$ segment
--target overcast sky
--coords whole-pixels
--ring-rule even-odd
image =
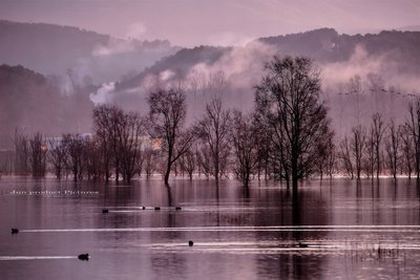
[[[141,39],[169,39],[172,43],[185,46],[204,44],[224,45],[233,44],[241,44],[252,38],[304,31],[322,27],[333,27],[341,33],[363,33],[409,26],[420,26],[420,0],[235,0],[88,0],[0,0],[0,18],[16,21],[31,22],[41,22],[75,26],[120,37],[133,37]]]

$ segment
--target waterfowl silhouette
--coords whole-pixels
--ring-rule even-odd
[[[11,234],[15,234],[19,233],[19,229],[15,228],[11,228]]]
[[[194,242],[190,240],[188,243],[188,244],[191,248],[194,244]]]
[[[309,245],[299,242],[298,245],[299,248],[307,248],[308,246]]]
[[[78,259],[80,260],[87,261],[89,260],[89,254],[85,253],[87,254],[82,254],[78,255]]]
[[[109,209],[104,208],[103,210],[102,208],[102,213],[104,214],[109,213]]]

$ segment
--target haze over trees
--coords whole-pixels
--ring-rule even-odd
[[[184,154],[189,151],[193,143],[194,135],[191,130],[185,130],[184,128],[186,113],[185,95],[182,89],[173,89],[165,90],[161,89],[150,93],[148,100],[150,109],[149,114],[149,120],[150,124],[149,131],[152,139],[157,138],[161,143],[161,147],[162,153],[165,159],[164,180],[167,185],[169,184],[169,178],[172,167],[180,158]]]
[[[40,133],[25,133],[16,129],[13,139],[14,147],[14,173],[23,175],[30,174],[35,177],[42,177],[51,171],[58,179],[71,178],[75,181],[86,180],[114,181],[129,184],[136,175],[148,178],[157,173],[161,174],[165,183],[169,185],[171,176],[186,176],[191,180],[204,174],[208,180],[215,180],[217,186],[219,181],[236,177],[246,188],[255,179],[275,180],[292,188],[294,195],[298,190],[299,182],[307,178],[342,175],[360,180],[365,177],[373,179],[383,175],[391,175],[395,180],[402,175],[419,174],[420,148],[420,102],[418,98],[407,106],[405,121],[385,118],[378,112],[372,114],[370,122],[365,122],[360,109],[364,95],[360,79],[355,78],[348,84],[357,105],[353,113],[355,124],[346,134],[338,136],[332,128],[326,101],[322,92],[319,73],[312,60],[302,57],[279,57],[275,56],[266,65],[260,81],[255,88],[255,109],[246,113],[225,106],[223,94],[215,94],[225,89],[221,86],[216,86],[207,100],[204,115],[192,122],[187,120],[188,106],[186,92],[182,84],[176,87],[161,87],[150,91],[147,98],[148,112],[142,115],[124,110],[119,106],[108,104],[94,106],[93,112],[94,134],[67,133],[59,137],[48,137]]]
[[[215,178],[216,184],[218,184],[219,178],[226,172],[231,146],[230,140],[231,120],[231,113],[229,110],[225,110],[222,105],[222,101],[219,97],[210,101],[206,106],[206,111],[202,120],[199,121],[196,130],[197,135],[201,141],[200,146],[203,151],[208,151],[208,154],[203,153],[202,157],[208,157],[208,173]]]
[[[277,168],[274,173],[277,177],[286,181],[287,186],[292,185],[294,191],[297,191],[299,180],[309,176],[315,171],[315,164],[323,149],[322,144],[327,142],[323,137],[331,137],[326,107],[320,100],[319,94],[320,88],[320,81],[317,73],[309,59],[298,57],[287,57],[283,59],[276,57],[266,65],[266,75],[262,81],[257,87],[256,103],[258,116],[262,122],[267,123],[270,130],[270,136],[273,149],[269,152],[273,155]]]

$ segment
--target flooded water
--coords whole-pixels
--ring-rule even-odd
[[[32,179],[2,177],[0,183],[0,279],[241,279],[420,279],[420,222],[419,189],[407,180],[400,180],[396,187],[391,180],[384,179],[377,185],[365,180],[358,186],[351,180],[336,180],[322,184],[318,181],[306,182],[301,189],[299,197],[295,199],[285,188],[272,184],[256,183],[246,190],[234,181],[223,182],[218,189],[213,182],[204,180],[177,180],[167,189],[159,179],[137,181],[131,186],[84,183],[80,185],[48,179],[37,181]],[[81,261],[76,257],[84,252],[90,255],[89,261]],[[20,229],[18,234],[10,234],[13,227]],[[101,213],[105,207],[109,213]],[[188,240],[195,242],[189,247]]]

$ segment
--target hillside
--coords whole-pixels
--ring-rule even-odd
[[[0,64],[21,65],[46,75],[57,75],[67,78],[68,72],[77,73],[71,78],[80,84],[87,80],[98,83],[119,79],[123,76],[134,72],[138,72],[151,65],[159,59],[175,52],[178,48],[172,47],[168,41],[145,41],[116,39],[109,36],[72,27],[40,23],[22,23],[0,20]]]
[[[189,49],[184,49],[171,56],[164,58],[138,75],[122,81],[118,84],[117,89],[122,90],[134,86],[142,84],[144,78],[151,75],[157,75],[170,71],[172,79],[185,79],[191,71],[224,71],[228,78],[233,74],[238,74],[248,72],[256,67],[261,69],[264,62],[273,55],[298,55],[310,57],[321,67],[343,63],[356,63],[363,62],[369,67],[372,62],[379,64],[372,72],[383,70],[383,73],[377,73],[387,77],[389,70],[395,71],[399,74],[415,75],[420,72],[420,32],[384,31],[378,34],[354,35],[339,34],[333,29],[326,28],[302,33],[256,39],[245,47],[229,48],[218,48],[207,46]]]
[[[420,32],[384,31],[377,34],[355,35],[338,34],[335,30],[326,28],[302,33],[256,39],[244,47],[218,48],[207,46],[180,50],[176,54],[162,59],[136,76],[118,82],[113,89],[106,89],[107,99],[127,108],[145,110],[145,95],[156,86],[161,87],[182,85],[188,93],[190,107],[190,118],[194,119],[202,112],[204,103],[215,95],[223,96],[226,106],[245,110],[252,109],[254,97],[254,87],[260,80],[263,74],[264,63],[274,55],[302,55],[312,58],[319,69],[324,93],[331,109],[330,115],[336,121],[341,119],[340,128],[350,127],[355,109],[354,97],[348,94],[356,80],[360,85],[364,98],[363,115],[369,118],[374,110],[386,112],[390,116],[405,118],[403,114],[397,115],[398,110],[404,112],[410,95],[420,92],[420,82],[418,78],[420,71]],[[98,91],[96,95],[102,94],[106,91]],[[379,103],[378,96],[382,96]]]
[[[41,74],[20,66],[16,66],[0,65],[0,148],[6,146],[10,146],[15,129],[19,129],[29,135],[38,131],[42,132],[49,135],[55,135],[66,132],[84,132],[90,129],[90,117],[93,106],[88,97],[88,93],[95,88],[85,89],[80,88],[78,92],[70,96],[64,96],[59,93],[59,89],[50,81],[46,77]]]

